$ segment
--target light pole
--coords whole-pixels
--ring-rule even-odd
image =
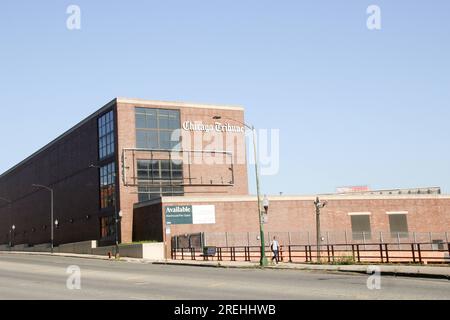
[[[10,221],[9,226],[11,226],[12,222],[12,201],[8,199],[1,197],[0,196],[0,200],[6,202],[8,205],[8,209],[10,212]],[[11,238],[11,228],[9,231],[10,236],[9,243],[10,248],[11,246],[12,241]]]
[[[12,225],[10,231],[10,239],[11,243],[10,246],[12,249],[13,245],[13,239],[16,227],[15,225]]]
[[[264,267],[268,265],[268,261],[265,252],[265,246],[264,231],[262,218],[262,212],[260,192],[259,166],[257,153],[256,138],[256,130],[253,125],[249,125],[243,122],[233,119],[229,118],[225,118],[225,119],[239,123],[247,128],[252,131],[253,135],[253,145],[255,161],[255,174],[256,178],[257,198],[258,207],[259,225],[260,232],[261,248],[261,252],[260,267]],[[217,115],[212,118],[215,120],[219,120],[223,118]]]
[[[35,187],[48,190],[50,192],[51,198],[51,217],[50,221],[51,233],[51,254],[53,254],[54,248],[54,190],[51,188],[47,186],[36,184],[31,185],[34,187]]]
[[[316,235],[317,255],[317,261],[320,263],[321,252],[320,251],[321,238],[320,223],[320,210],[326,206],[327,202],[326,201],[322,202],[320,201],[319,197],[316,197],[316,199],[314,203],[316,210]]]
[[[114,190],[114,211],[115,231],[115,258],[118,259],[120,258],[119,247],[119,237],[118,239],[119,228],[118,226],[122,216],[122,211],[118,212],[117,203],[117,194],[118,188],[116,187],[117,185],[116,176],[115,171],[116,173],[116,168],[115,168],[113,177],[115,189]],[[102,167],[98,165],[91,164],[88,168],[94,168],[101,169]]]

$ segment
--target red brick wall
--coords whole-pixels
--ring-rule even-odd
[[[434,198],[418,197],[416,198],[397,198],[393,197],[381,199],[329,199],[328,205],[321,211],[321,222],[322,232],[351,231],[351,219],[348,213],[353,212],[371,212],[371,224],[372,232],[381,231],[389,232],[389,218],[386,212],[391,211],[408,211],[408,222],[409,232],[450,232],[450,198],[445,196],[438,196]],[[170,199],[164,200],[161,216],[164,214],[164,207],[170,205],[201,205],[214,204],[216,208],[216,224],[210,225],[171,225],[172,236],[202,232],[210,233],[221,232],[258,232],[259,228],[256,201],[241,201],[237,199],[228,201],[215,200],[205,201],[178,201]],[[271,200],[268,224],[264,225],[265,231],[272,232],[310,232],[314,237],[315,229],[315,210],[313,197],[300,200],[282,200],[276,197]]]
[[[175,103],[171,105],[136,101],[137,102],[123,102],[119,100],[117,104],[118,122],[118,161],[122,164],[122,149],[127,148],[136,148],[135,117],[135,107],[159,108],[180,110],[181,125],[184,121],[201,122],[210,124],[214,123],[213,117],[218,114],[225,118],[231,118],[240,121],[244,121],[244,110],[234,110],[222,109],[214,107],[209,108],[187,107],[182,104],[178,105]],[[227,143],[225,136],[219,136],[215,139],[222,138],[224,147],[229,143],[235,144],[234,174],[235,182],[234,186],[205,186],[185,187],[185,195],[246,195],[248,191],[247,170],[245,148],[245,134],[233,136],[237,139]],[[123,216],[121,226],[121,235],[123,243],[132,241],[133,227],[133,205],[138,202],[137,187],[123,184],[124,171],[121,165],[119,169],[121,209]],[[191,176],[196,178],[194,183],[200,181],[200,177],[204,177],[204,183],[208,183],[212,179],[215,185],[223,177],[226,185],[231,179],[229,165],[203,164],[203,163],[191,165]],[[127,166],[125,172],[128,182],[135,172],[136,159],[149,159],[151,153],[145,152],[126,153],[125,159]],[[203,136],[202,146],[194,146],[193,132],[182,130],[183,150],[206,148],[211,142],[211,136]],[[154,154],[154,158],[166,159],[169,155],[166,153]],[[188,172],[188,166],[184,165],[184,177],[187,178]],[[239,156],[245,162],[238,164],[237,161]],[[191,140],[191,145],[187,144]],[[224,120],[221,122],[230,122]]]

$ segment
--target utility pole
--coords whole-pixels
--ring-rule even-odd
[[[326,201],[322,202],[321,203],[319,197],[316,197],[316,199],[314,203],[316,210],[316,236],[317,256],[317,262],[321,263],[320,262],[321,256],[321,249],[320,251],[321,245],[321,237],[320,218],[320,210],[326,206],[327,202]]]
[[[239,121],[235,119],[228,118],[224,118],[238,123],[242,125],[248,129],[252,131],[253,143],[253,149],[255,160],[255,173],[256,179],[257,199],[259,226],[261,248],[260,256],[261,254],[260,263],[260,267],[265,267],[269,264],[265,252],[265,238],[264,233],[262,203],[260,188],[259,165],[257,153],[257,141],[256,129],[254,125],[251,125],[244,122]],[[222,119],[222,116],[218,115],[213,117],[214,120],[218,120]]]

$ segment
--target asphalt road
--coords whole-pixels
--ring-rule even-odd
[[[380,290],[369,290],[366,283],[369,276],[358,274],[331,273],[290,270],[230,269],[159,265],[52,256],[0,253],[0,299],[151,299],[224,300],[285,299],[289,300],[316,299],[450,299],[450,281],[444,280],[409,278],[382,276]],[[73,265],[78,266],[81,272],[81,290],[68,290],[66,283],[69,276],[66,272],[68,267]]]

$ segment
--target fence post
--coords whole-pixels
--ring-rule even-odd
[[[360,253],[359,244],[355,245],[357,246],[357,250],[358,262],[360,263],[361,262]]]
[[[383,245],[381,242],[379,246],[380,250],[380,253],[381,263],[384,263],[383,250]]]
[[[365,232],[362,232],[363,236],[363,239],[364,249],[366,249],[366,239]]]
[[[184,248],[181,248],[182,260],[184,260]]]
[[[308,246],[305,246],[305,256],[306,262],[309,262],[309,253]]]
[[[204,244],[204,235],[202,231],[200,234],[200,245],[203,250]]]
[[[291,264],[292,260],[292,256],[291,247],[290,243],[288,248],[289,252],[289,261]]]
[[[345,237],[346,251],[347,249],[348,243],[347,230],[345,230]]]
[[[419,259],[419,263],[422,264],[422,260],[421,249],[421,245],[419,244],[417,244],[418,252]]]
[[[411,244],[412,251],[413,263],[416,263],[415,252],[415,245],[413,244]]]
[[[386,259],[386,262],[389,263],[389,257],[388,244],[385,244]]]

